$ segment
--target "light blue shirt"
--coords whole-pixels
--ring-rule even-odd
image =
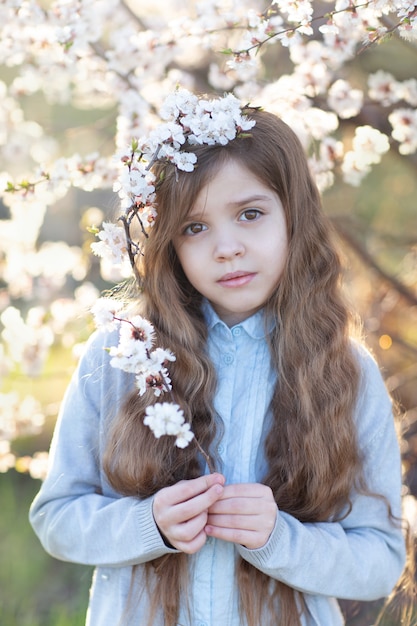
[[[208,349],[210,356],[216,367],[218,379],[215,408],[224,425],[224,431],[219,450],[223,465],[222,470],[228,483],[260,482],[266,473],[262,445],[262,434],[266,433],[269,408],[275,384],[276,377],[271,367],[269,350],[265,337],[262,312],[257,313],[242,323],[230,328],[219,319],[210,306],[205,306],[204,310],[209,331]]]
[[[30,520],[45,549],[56,558],[96,566],[87,620],[88,626],[108,626],[144,624],[147,607],[146,593],[141,594],[131,621],[122,616],[130,586],[132,567],[171,552],[161,538],[152,515],[152,498],[121,497],[108,485],[101,466],[109,419],[113,418],[122,399],[132,387],[132,377],[110,366],[108,353],[102,349],[118,340],[114,335],[95,333],[90,340],[65,396],[52,442],[50,471],[31,508]],[[198,553],[189,557],[191,577],[191,621],[186,611],[182,609],[179,621],[180,626],[241,626],[238,611],[238,595],[235,583],[235,562],[238,554],[260,570],[304,593],[307,611],[302,620],[303,626],[341,626],[343,620],[335,598],[371,600],[390,594],[403,568],[405,555],[403,534],[389,522],[385,503],[378,499],[352,493],[353,509],[343,521],[303,524],[289,514],[279,511],[274,529],[266,545],[256,551],[210,538]],[[218,373],[215,407],[224,424],[224,432],[217,444],[227,482],[260,482],[266,470],[262,446],[270,417],[268,410],[275,379],[270,360],[261,311],[230,330],[207,305],[205,313],[209,330],[208,350]],[[400,500],[401,485],[400,458],[389,399],[375,361],[361,348],[357,348],[363,374],[363,382],[356,414],[359,441],[365,456],[365,475],[370,490],[385,495],[396,515],[401,515]],[[140,566],[136,573],[138,589],[144,588]],[[154,626],[163,626],[160,619]]]

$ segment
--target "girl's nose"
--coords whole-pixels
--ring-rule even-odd
[[[215,260],[221,262],[230,260],[243,255],[245,251],[245,248],[242,242],[238,239],[231,236],[222,236],[217,242],[215,246],[214,254]]]

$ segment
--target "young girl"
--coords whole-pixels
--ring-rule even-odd
[[[140,395],[132,375],[111,366],[108,347],[117,345],[117,333],[94,333],[66,394],[52,443],[50,472],[31,508],[31,521],[46,550],[56,558],[96,566],[87,620],[91,626],[165,625],[170,626],[338,626],[344,622],[336,599],[374,600],[389,595],[404,569],[405,545],[399,522],[401,482],[400,459],[390,401],[374,359],[350,336],[352,320],[340,292],[340,263],[302,147],[291,129],[272,114],[246,108],[243,119],[252,121],[247,133],[236,123],[236,136],[230,140],[184,141],[179,152],[195,166],[180,170],[172,158],[154,159],[156,219],[135,258],[140,293],[130,305],[154,325],[158,345],[173,351],[177,360],[169,364],[172,392],[195,436],[184,449],[175,446],[171,436],[156,438],[144,421],[146,407],[161,400],[148,391]],[[210,470],[200,450],[208,452]]]

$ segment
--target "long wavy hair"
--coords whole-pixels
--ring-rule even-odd
[[[182,407],[201,445],[210,452],[214,467],[217,461],[215,445],[222,423],[212,407],[217,377],[206,350],[207,331],[201,309],[201,296],[188,281],[183,272],[172,243],[199,193],[227,160],[234,159],[278,194],[285,212],[289,243],[286,265],[275,291],[265,304],[265,320],[275,319],[274,330],[268,335],[273,366],[278,374],[271,405],[273,420],[264,446],[269,469],[262,482],[271,487],[278,507],[304,522],[324,521],[349,511],[351,489],[364,490],[361,455],[356,435],[354,416],[360,381],[360,373],[350,340],[354,320],[341,294],[341,266],[329,221],[323,212],[318,191],[310,173],[304,151],[294,132],[275,115],[250,108],[246,113],[257,122],[248,136],[239,137],[224,146],[189,146],[198,154],[197,168],[190,174],[166,166],[163,173],[156,168],[159,181],[156,194],[158,216],[149,236],[143,243],[144,254],[137,266],[141,281],[137,309],[155,325],[160,345],[170,348],[176,355],[176,361],[170,369],[175,399]],[[133,391],[112,425],[104,460],[105,469],[111,485],[120,493],[145,498],[180,480],[197,477],[202,471],[195,445],[179,451],[166,436],[157,440],[142,422],[146,405],[157,401],[148,393],[141,397]],[[299,626],[303,605],[303,596],[280,581],[274,581],[240,558],[236,567],[241,611],[249,626],[276,624],[276,615],[285,626]],[[149,586],[157,582],[159,594],[151,594],[150,625],[161,604],[166,626],[174,626],[178,619],[180,597],[186,597],[188,555],[171,554],[145,564]]]

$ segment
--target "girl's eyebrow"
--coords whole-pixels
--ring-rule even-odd
[[[262,201],[267,201],[269,202],[273,200],[273,197],[268,195],[262,194],[254,194],[249,196],[238,199],[229,203],[228,202],[228,206],[237,207],[255,202]]]
[[[261,201],[265,202],[269,202],[273,201],[274,197],[264,194],[254,194],[249,196],[245,197],[229,202],[226,206],[232,208],[238,208],[242,206]],[[203,211],[197,210],[191,210],[188,216],[188,219],[197,221],[203,218],[205,211],[204,207]]]

